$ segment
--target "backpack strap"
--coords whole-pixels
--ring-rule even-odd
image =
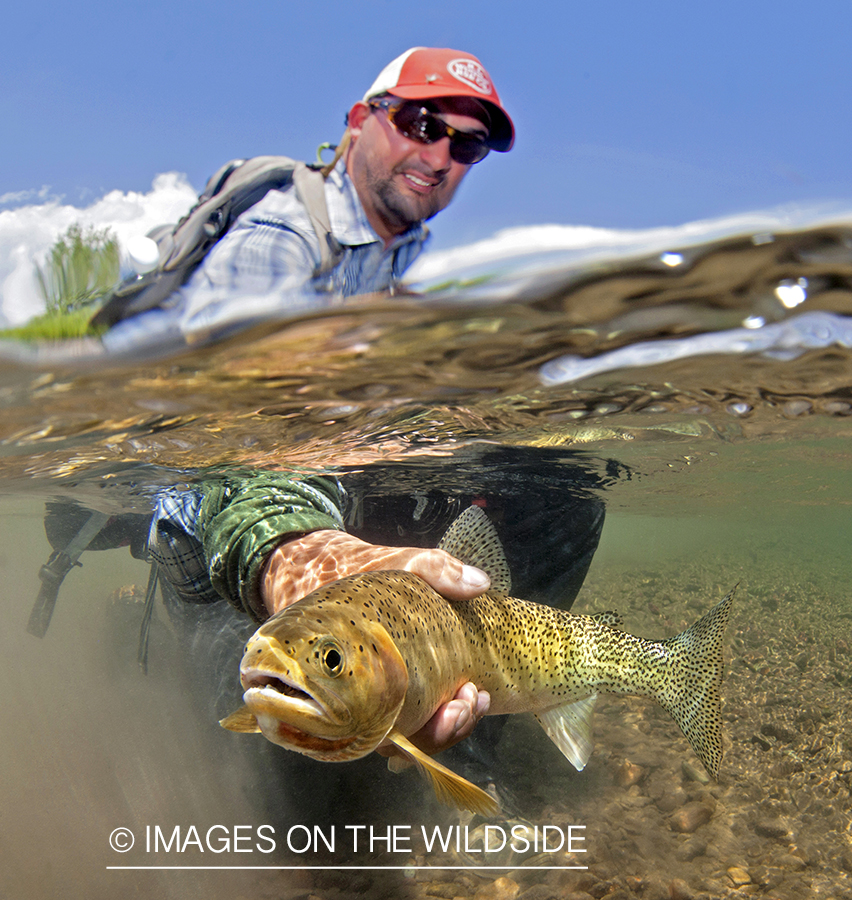
[[[325,178],[319,170],[301,163],[295,167],[293,174],[294,185],[300,199],[309,214],[314,231],[319,239],[321,259],[320,266],[314,271],[314,277],[323,275],[330,271],[339,260],[343,252],[341,245],[333,235],[324,190]]]
[[[326,274],[341,258],[342,248],[332,234],[324,190],[324,179],[320,171],[287,157],[277,156],[263,156],[244,160],[231,161],[214,174],[192,209],[173,227],[161,226],[148,234],[159,246],[159,263],[153,271],[120,284],[91,320],[90,325],[111,327],[126,318],[164,305],[171,294],[186,282],[211,249],[227,232],[241,214],[258,202],[271,190],[293,184],[309,215],[320,244],[321,262],[314,272],[314,277]]]

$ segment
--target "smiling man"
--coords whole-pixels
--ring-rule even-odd
[[[346,166],[372,228],[387,242],[417,226],[446,207],[470,167],[484,158],[490,150],[509,151],[515,138],[512,124],[502,106],[487,72],[476,58],[449,49],[413,48],[384,68],[361,102],[354,105],[347,116],[352,143],[347,154]]]
[[[183,290],[185,327],[205,327],[242,299],[246,304],[240,312],[250,313],[250,304],[259,298],[262,311],[322,305],[334,298],[394,289],[420,252],[429,232],[422,223],[447,207],[471,166],[483,160],[490,150],[509,151],[515,132],[488,74],[476,57],[452,49],[412,48],[386,66],[364,96],[347,113],[347,128],[323,185],[330,235],[317,234],[317,220],[298,185],[269,191],[263,199],[245,212],[212,251]],[[324,265],[323,239],[331,245],[334,265]]]
[[[120,321],[103,339],[115,349],[141,342],[174,327],[197,332],[261,315],[322,305],[334,298],[392,289],[421,250],[428,233],[423,223],[448,205],[469,169],[492,151],[508,152],[514,140],[514,128],[483,65],[472,55],[449,49],[412,48],[389,64],[347,115],[347,129],[328,168],[310,173],[310,183],[294,178],[272,189],[241,214],[208,253],[189,280],[162,305]],[[158,565],[162,585],[189,605],[206,604],[221,597],[261,621],[325,583],[359,571],[405,568],[419,575],[450,600],[468,599],[488,588],[488,577],[439,550],[375,545],[343,532],[337,486],[321,478],[321,490],[262,473],[223,486],[214,478],[209,490],[165,492],[158,499],[148,549]],[[440,710],[419,736],[420,746],[430,752],[450,745],[469,734],[488,706],[488,696],[469,683]],[[231,583],[220,575],[239,571],[241,576]]]
[[[349,110],[346,130],[332,162],[326,168],[305,167],[282,184],[268,184],[256,194],[262,197],[233,220],[184,284],[171,284],[157,301],[130,307],[112,302],[94,320],[114,325],[103,341],[112,350],[133,347],[174,331],[198,335],[259,317],[316,308],[356,294],[393,290],[420,252],[429,233],[423,223],[447,206],[470,168],[493,150],[506,153],[514,142],[514,128],[484,67],[475,56],[451,49],[413,48],[388,64],[361,100]],[[200,201],[219,190],[231,168],[216,174]],[[206,231],[212,223],[204,220],[191,233]],[[139,290],[129,281],[131,298]]]

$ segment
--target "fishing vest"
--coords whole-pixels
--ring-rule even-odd
[[[159,262],[151,272],[126,279],[108,296],[104,304],[90,320],[92,326],[108,328],[127,318],[162,306],[171,294],[185,283],[215,244],[226,234],[240,215],[262,199],[270,190],[283,188],[292,184],[307,212],[319,241],[321,258],[313,277],[324,275],[334,267],[342,256],[342,248],[332,234],[324,190],[324,177],[319,168],[282,156],[261,156],[245,160],[230,161],[213,175],[191,210],[175,225],[158,226],[147,235],[158,244]]]

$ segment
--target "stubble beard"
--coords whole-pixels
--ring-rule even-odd
[[[435,216],[446,205],[436,191],[420,198],[404,194],[394,179],[402,173],[394,171],[387,176],[382,176],[367,170],[367,184],[375,205],[376,211],[394,233],[401,233],[418,224]]]

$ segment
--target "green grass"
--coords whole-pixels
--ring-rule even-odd
[[[102,333],[104,329],[95,329],[88,324],[93,313],[92,309],[83,308],[67,312],[50,312],[34,318],[21,326],[0,330],[0,339],[7,339],[27,341],[46,340],[59,340],[89,336],[96,336]]]
[[[48,253],[43,266],[36,265],[36,275],[46,312],[21,326],[0,331],[0,338],[25,341],[46,340],[59,340],[99,335],[104,329],[94,329],[88,323],[100,302],[112,292],[119,280],[119,249],[117,240],[109,229],[99,230],[91,228],[85,231],[75,222],[56,241]]]
[[[42,295],[48,312],[70,312],[85,306],[92,306],[106,296],[118,284],[120,267],[118,241],[108,228],[100,231],[90,227],[85,233],[81,226],[75,222],[55,243],[49,252],[44,267],[36,266],[36,273]]]

